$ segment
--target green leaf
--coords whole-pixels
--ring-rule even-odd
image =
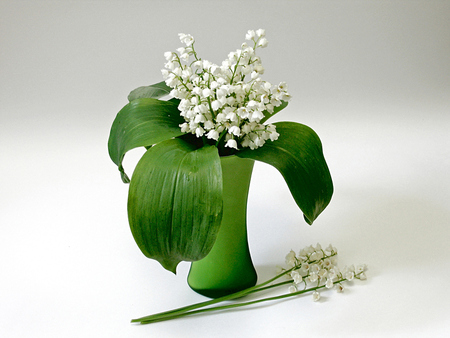
[[[276,114],[280,111],[287,107],[288,103],[289,102],[283,101],[282,101],[281,105],[277,107],[274,107],[274,109],[273,113],[269,113],[267,110],[262,112],[264,116],[261,120],[260,123],[262,124],[270,118]]]
[[[323,154],[321,142],[316,133],[310,128],[302,124],[291,122],[274,123],[280,136],[275,142],[268,141],[261,147],[254,150],[246,149],[240,151],[235,154],[240,157],[248,158],[264,162],[273,166],[282,174],[297,204],[304,214],[305,220],[310,225],[326,207],[330,202],[333,192],[333,186],[331,176]]]
[[[197,149],[192,145],[180,139],[172,139],[160,143],[147,150],[137,165],[132,177],[129,191],[128,206],[128,216],[132,233],[137,244],[145,256],[158,260],[164,268],[175,273],[177,264],[181,261],[196,261],[206,256],[213,246],[221,223],[223,208],[222,173],[220,159],[217,148],[213,146],[207,146]]]
[[[130,92],[129,96],[128,94],[128,99],[130,102],[137,99],[144,98],[154,98],[156,99],[169,95],[171,88],[167,86],[165,82],[163,81],[152,85],[139,87]]]
[[[125,173],[122,164],[123,159],[126,152],[137,147],[148,147],[165,140],[182,135],[179,125],[185,121],[177,108],[178,104],[176,100],[165,101],[149,98],[143,98],[134,100],[126,105],[117,115],[112,125],[109,138],[108,145],[109,154],[114,163],[118,166],[122,179],[125,183],[129,183],[129,178]]]

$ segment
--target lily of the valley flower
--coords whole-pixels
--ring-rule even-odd
[[[269,115],[284,101],[289,101],[291,97],[287,91],[287,84],[282,82],[277,86],[261,79],[260,75],[265,72],[259,57],[255,53],[256,48],[265,48],[268,44],[263,28],[256,31],[251,30],[246,33],[246,39],[253,42],[253,47],[249,47],[247,43],[243,43],[240,49],[230,53],[220,66],[198,57],[194,47],[195,40],[191,35],[179,33],[180,40],[185,46],[177,49],[177,52],[167,52],[163,54],[167,61],[162,72],[167,85],[172,88],[171,95],[181,100],[178,107],[186,122],[180,125],[182,132],[191,133],[199,137],[206,135],[208,139],[218,141],[226,133],[225,147],[239,149],[239,147],[255,149],[264,145],[267,140],[273,141],[277,140],[279,135],[276,131],[276,127],[270,124],[266,125],[260,123],[266,111]]]

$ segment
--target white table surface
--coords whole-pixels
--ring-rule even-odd
[[[449,257],[450,217],[450,37],[450,2],[444,1],[147,1],[5,1],[0,2],[0,155],[0,337],[445,337],[450,327]],[[291,248],[297,250],[309,244],[335,245],[339,250],[341,265],[368,263],[368,281],[356,281],[341,295],[331,291],[324,292],[321,302],[313,302],[310,295],[248,309],[206,315],[143,326],[130,324],[129,319],[205,300],[187,287],[186,280],[189,265],[183,262],[174,276],[140,254],[128,228],[126,210],[127,189],[107,154],[106,144],[111,123],[132,88],[160,81],[164,52],[179,47],[177,32],[194,34],[198,53],[217,64],[242,43],[247,29],[266,28],[269,47],[260,52],[266,71],[263,79],[275,83],[286,80],[294,100],[273,121],[287,120],[308,124],[320,135],[336,189],[331,203],[311,228],[304,222],[280,174],[271,167],[257,162],[253,173],[248,206],[248,230],[251,253],[261,280],[269,278]],[[142,151],[137,149],[126,156],[125,166],[131,170]]]

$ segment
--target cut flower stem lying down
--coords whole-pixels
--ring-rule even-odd
[[[148,324],[202,313],[236,308],[269,301],[279,300],[300,295],[305,293],[312,292],[314,301],[317,301],[320,297],[319,289],[337,287],[338,293],[344,290],[342,282],[350,281],[354,278],[362,280],[366,279],[365,272],[368,268],[364,265],[360,265],[355,268],[352,266],[341,271],[335,265],[337,252],[336,249],[330,246],[324,250],[318,245],[314,248],[310,246],[302,250],[298,256],[292,251],[286,256],[286,263],[292,267],[285,269],[274,277],[264,282],[241,291],[218,298],[179,308],[131,320],[132,323]],[[290,284],[289,293],[243,302],[212,306],[220,303],[237,299],[254,293]],[[289,280],[273,283],[284,276],[288,277]],[[298,290],[297,287],[303,283],[303,289]]]

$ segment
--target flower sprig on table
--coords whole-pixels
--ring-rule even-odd
[[[363,264],[355,266],[353,265],[340,269],[337,264],[337,249],[331,245],[324,249],[319,243],[315,247],[310,245],[301,250],[297,254],[292,250],[286,255],[286,263],[287,267],[279,269],[278,274],[274,277],[262,283],[238,292],[222,297],[184,307],[147,316],[135,319],[130,322],[134,323],[147,324],[175,319],[183,317],[202,313],[218,311],[242,307],[269,301],[274,301],[297,296],[307,293],[312,293],[312,297],[313,301],[319,301],[321,296],[320,290],[334,289],[339,293],[344,292],[344,283],[355,279],[362,280],[366,280],[367,265]],[[216,304],[232,301],[259,292],[275,288],[281,286],[288,286],[288,292],[280,295],[265,297],[253,300],[236,302],[232,302],[225,305],[218,305]],[[285,280],[279,281],[283,276]]]
[[[260,59],[256,54],[256,49],[266,47],[268,43],[263,29],[249,30],[245,38],[253,42],[253,46],[243,43],[240,49],[228,54],[228,58],[218,65],[199,58],[194,48],[194,38],[188,34],[178,34],[185,47],[178,48],[176,52],[168,52],[164,54],[167,61],[162,72],[166,84],[172,88],[170,95],[181,100],[178,107],[185,120],[180,126],[183,132],[194,134],[198,137],[205,136],[219,144],[219,140],[225,137],[225,147],[233,148],[237,150],[241,147],[248,147],[254,149],[263,146],[266,140],[274,141],[278,139],[275,125],[261,123],[265,116],[264,112],[273,113],[275,108],[281,106],[283,101],[288,102],[291,97],[287,90],[287,85],[283,82],[276,86],[262,80],[260,76],[265,72]]]
[[[344,288],[341,283],[344,281],[350,281],[354,278],[365,280],[366,278],[365,272],[367,269],[367,265],[352,265],[341,270],[337,265],[337,250],[331,245],[324,249],[318,243],[315,247],[311,246],[306,247],[300,251],[298,256],[292,249],[286,257],[286,263],[289,268],[283,271],[288,271],[288,276],[292,279],[292,283],[289,288],[290,293],[296,293],[306,290],[309,285],[316,289],[313,294],[313,299],[316,301],[320,299],[320,294],[317,290],[321,288],[331,288],[336,287],[338,292],[343,292]]]

